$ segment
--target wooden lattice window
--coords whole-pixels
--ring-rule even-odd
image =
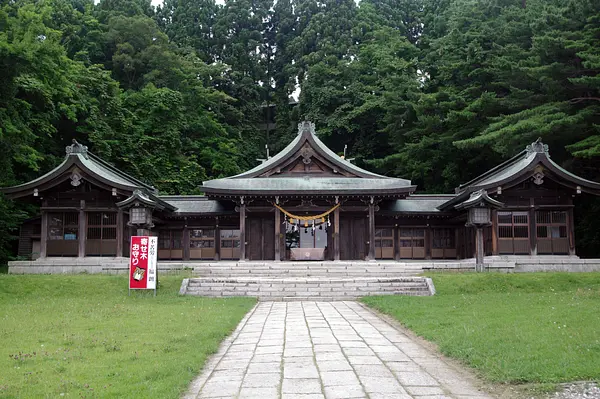
[[[116,240],[116,224],[117,214],[113,212],[88,212],[87,239],[112,240]]]
[[[569,250],[567,222],[567,211],[536,211],[536,224],[537,252],[540,254],[568,254]]]
[[[48,214],[48,240],[78,240],[78,228],[79,216],[77,212],[54,212]]]
[[[158,258],[167,260],[174,259],[183,259],[183,247],[182,242],[183,232],[180,230],[160,230],[158,237]]]
[[[48,214],[48,227],[47,256],[78,256],[79,221],[79,212],[53,212]]]
[[[116,256],[117,221],[117,214],[114,212],[88,212],[87,217],[86,256]]]
[[[221,229],[220,232],[220,253],[221,259],[239,259],[240,253],[240,229]]]
[[[375,233],[375,257],[378,259],[394,259],[394,247],[393,228],[376,228]]]
[[[498,248],[500,254],[530,254],[529,235],[529,216],[528,212],[511,212],[503,211],[497,213],[498,227]]]
[[[407,259],[421,259],[425,258],[425,229],[421,228],[401,228],[399,231],[399,252],[400,258]]]
[[[432,258],[456,258],[456,230],[452,228],[436,228],[432,230]]]
[[[192,229],[190,232],[190,259],[214,259],[215,253],[215,229]]]

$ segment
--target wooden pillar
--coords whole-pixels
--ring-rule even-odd
[[[492,222],[492,255],[497,255],[499,254],[498,249],[498,235],[497,214],[497,210],[492,210],[491,216]]]
[[[221,247],[220,234],[219,220],[218,216],[216,217],[215,218],[215,253],[214,260],[216,261],[220,261],[221,257],[220,252]]]
[[[394,256],[394,260],[398,261],[399,260],[400,260],[399,231],[398,224],[395,224],[393,230],[393,236]]]
[[[475,242],[476,254],[476,264],[475,268],[476,272],[484,272],[484,248],[483,227],[476,227],[476,238]]]
[[[78,244],[78,257],[85,257],[86,231],[86,214],[84,209],[85,207],[85,200],[80,200],[79,220],[78,227],[79,232],[78,239],[79,237]]]
[[[574,222],[574,209],[571,207],[567,212],[567,224],[569,244],[569,255],[573,256],[576,255],[575,239]]]
[[[530,254],[535,256],[537,253],[537,237],[536,218],[535,205],[534,198],[530,198],[529,220],[530,246]]]
[[[182,234],[183,257],[184,262],[185,261],[189,261],[190,259],[190,238],[189,231],[187,223],[187,219],[186,218]]]
[[[371,197],[371,201],[369,202],[369,206],[368,210],[369,214],[369,249],[368,260],[375,260],[375,208],[374,199],[375,198]]]
[[[243,196],[242,198],[242,202],[239,207],[240,221],[240,260],[242,261],[246,260],[246,236],[245,232],[246,218],[246,206],[243,202]]]
[[[339,261],[340,259],[340,209],[339,207],[334,210],[334,261]]]
[[[432,232],[431,228],[429,224],[427,224],[427,226],[425,230],[425,235],[424,239],[425,243],[425,259],[427,260],[431,260],[432,258]]]
[[[124,231],[124,225],[123,227],[124,222],[123,211],[120,207],[117,211],[116,230],[116,241],[117,239],[116,247],[116,257],[123,257],[123,245],[124,237],[123,239]]]
[[[40,258],[46,258],[47,254],[48,229],[48,215],[47,211],[43,210],[41,212],[41,221],[40,254]]]
[[[459,233],[458,228],[456,228],[454,229],[455,239],[455,248],[456,256],[455,256],[457,260],[460,259],[459,250],[458,251],[459,245],[458,247]],[[484,254],[485,256],[485,251]]]
[[[275,261],[278,262],[281,260],[281,250],[280,246],[281,240],[280,241],[281,229],[281,213],[279,209],[275,208],[275,245],[274,249],[275,253]]]

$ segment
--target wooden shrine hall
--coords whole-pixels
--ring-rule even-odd
[[[39,206],[39,216],[24,222],[20,230],[18,255],[31,260],[64,257],[127,257],[130,235],[147,233],[159,236],[159,260],[195,261],[210,260],[352,260],[457,259],[474,258],[477,246],[477,231],[481,232],[483,254],[488,255],[575,255],[573,199],[583,193],[600,194],[600,184],[574,175],[552,161],[547,146],[538,140],[512,158],[457,188],[455,194],[419,195],[409,180],[379,175],[360,168],[332,152],[318,139],[313,123],[299,123],[298,135],[284,150],[252,169],[239,175],[203,182],[203,196],[162,195],[153,187],[123,172],[89,152],[86,147],[76,142],[66,148],[66,156],[61,164],[41,177],[21,185],[0,189],[7,197]]]

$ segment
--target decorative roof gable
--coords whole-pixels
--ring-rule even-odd
[[[299,124],[298,135],[287,147],[277,154],[249,171],[227,178],[207,181],[203,182],[203,189],[208,195],[215,194],[227,195],[276,194],[355,194],[359,195],[372,194],[404,194],[414,191],[416,187],[411,185],[409,180],[393,178],[376,174],[363,169],[343,159],[328,148],[315,134],[315,125],[311,122],[305,121]]]
[[[73,186],[79,186],[82,180],[90,180],[99,185],[103,185],[107,189],[115,189],[125,193],[131,193],[137,189],[156,194],[157,189],[121,171],[109,163],[89,152],[87,147],[73,140],[73,144],[65,148],[66,156],[62,163],[46,174],[29,182],[19,185],[0,189],[11,198],[23,197],[48,188],[53,187],[65,181],[70,179]]]
[[[267,177],[284,173],[292,173],[292,171],[303,173],[309,173],[317,171],[326,171],[334,175],[350,177],[377,178],[388,178],[383,176],[367,171],[343,159],[328,148],[317,136],[315,132],[315,124],[305,120],[298,125],[298,135],[287,147],[277,154],[251,170],[232,177],[233,179],[242,178]]]
[[[545,178],[553,180],[565,187],[572,188],[574,192],[587,192],[600,196],[600,183],[584,179],[562,168],[550,158],[548,145],[544,144],[540,139],[529,145],[522,151],[514,157],[493,168],[472,180],[456,188],[456,197],[440,206],[442,210],[460,203],[468,198],[471,193],[480,190],[490,190],[494,192],[500,192],[505,189],[516,185],[526,180],[530,180],[537,185],[542,185]]]

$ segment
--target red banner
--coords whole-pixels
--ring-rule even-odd
[[[148,236],[131,236],[130,257],[130,270],[129,289],[148,289],[148,263],[149,253],[148,255],[149,240]]]

